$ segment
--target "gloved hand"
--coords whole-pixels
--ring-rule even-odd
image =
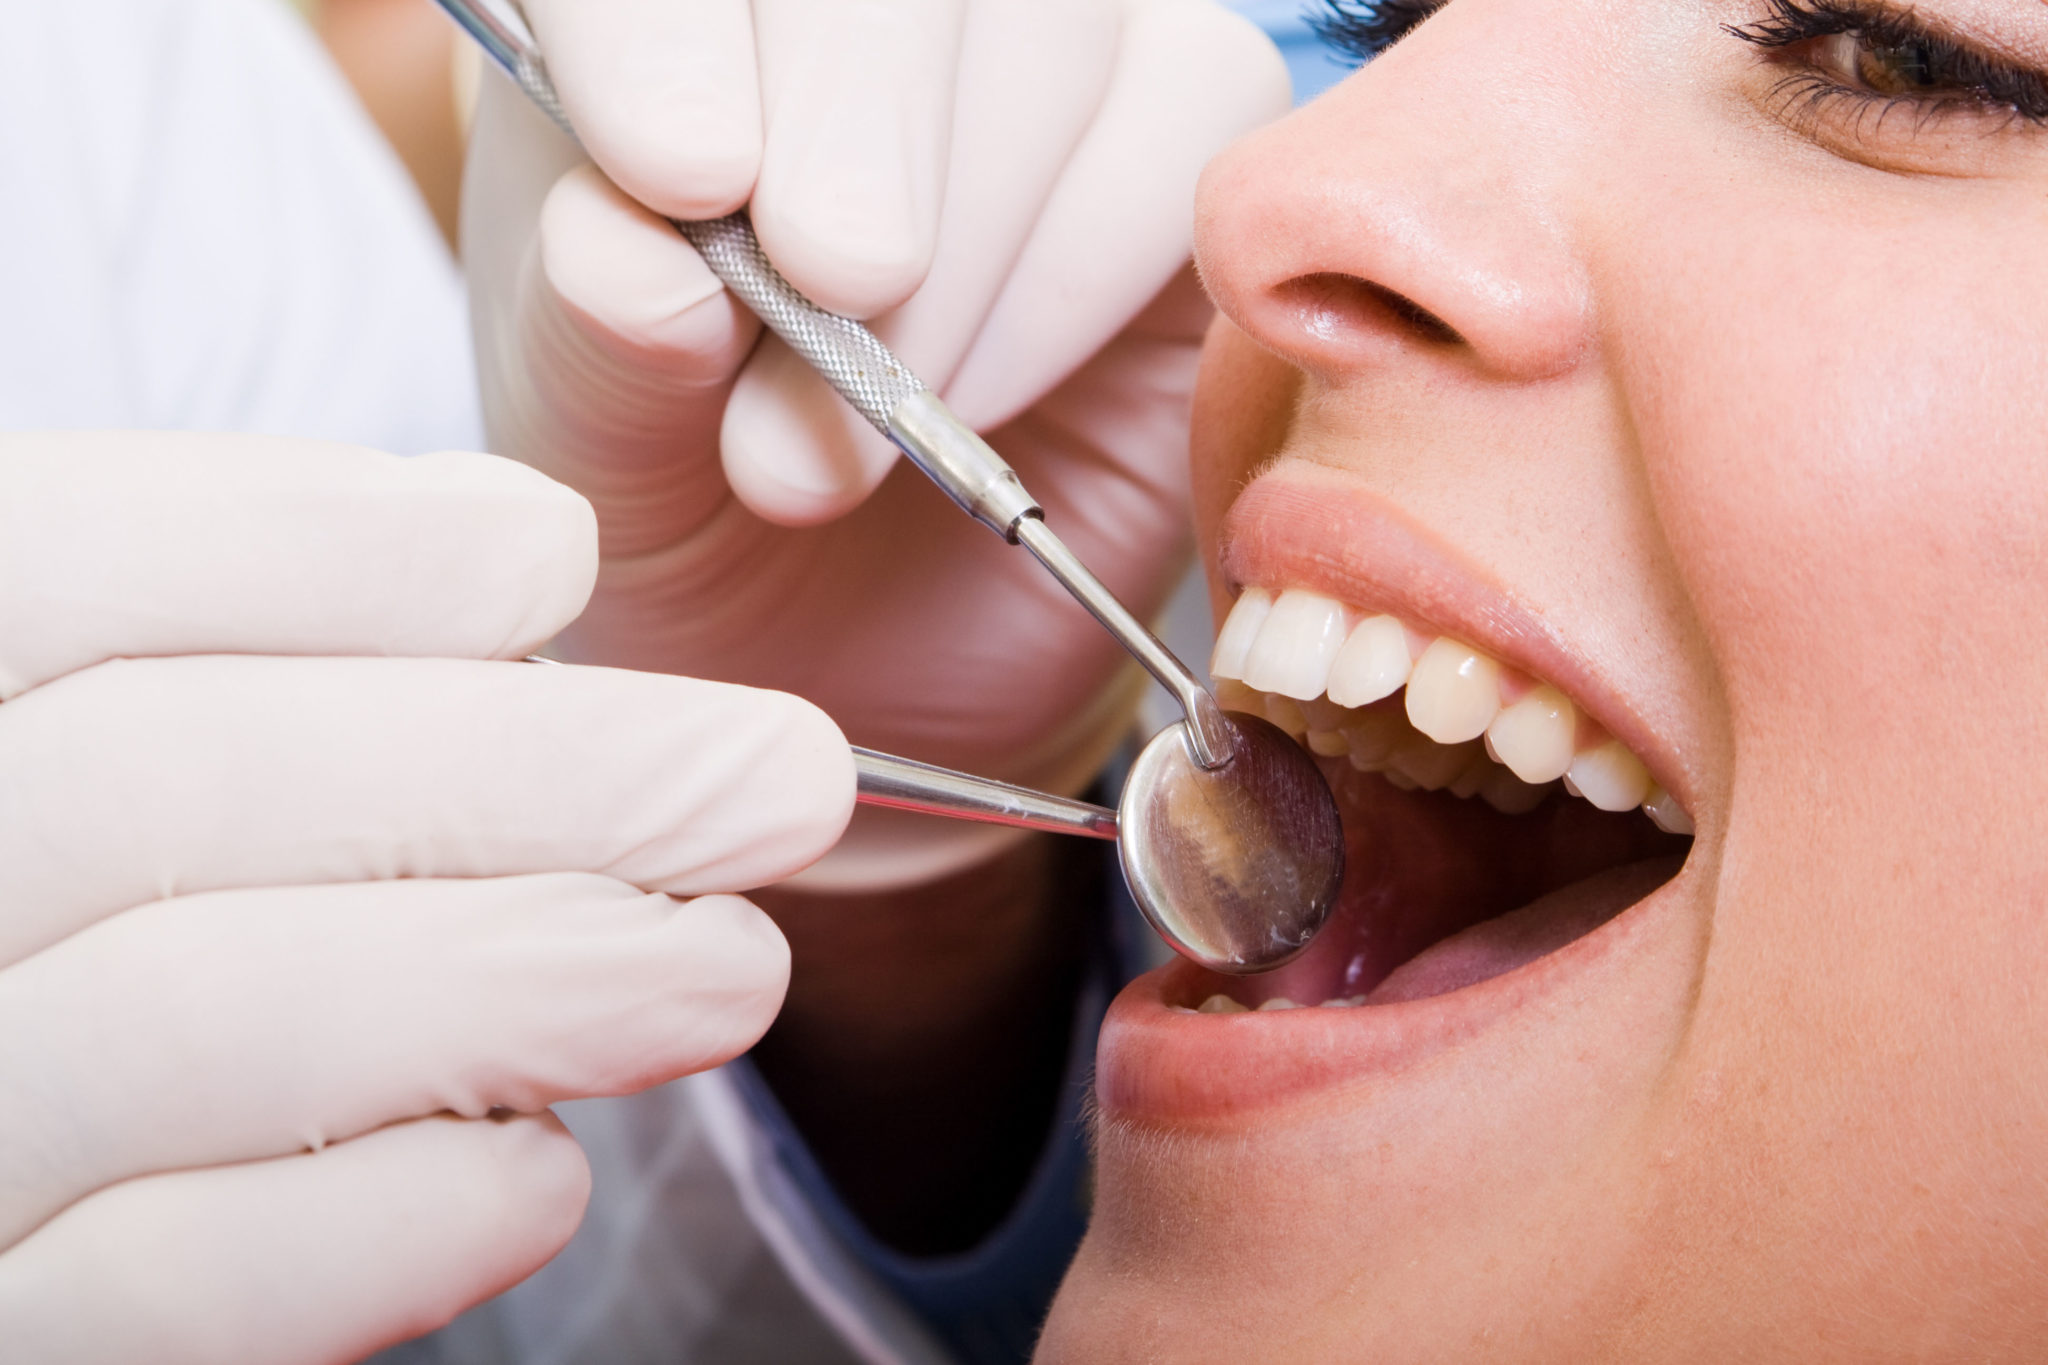
[[[770,920],[729,892],[784,877],[828,848],[847,820],[855,783],[844,741],[823,714],[796,699],[676,678],[509,662],[545,642],[581,608],[595,568],[595,526],[581,498],[510,461],[453,453],[406,461],[344,447],[252,438],[80,434],[0,439],[0,1355],[11,1361],[347,1361],[431,1327],[543,1264],[578,1223],[589,1177],[574,1142],[544,1109],[553,1100],[627,1092],[728,1059],[758,1037],[783,999],[788,951]]]
[[[492,443],[583,491],[597,507],[603,562],[592,607],[563,640],[567,656],[788,689],[823,705],[855,741],[1060,792],[1087,784],[1126,726],[1137,679],[1114,643],[1034,565],[958,512],[740,306],[658,214],[706,219],[749,204],[759,239],[784,273],[822,305],[862,317],[1016,467],[1066,541],[1141,614],[1157,609],[1185,564],[1187,406],[1208,308],[1187,266],[1197,172],[1226,141],[1285,110],[1289,83],[1280,57],[1253,25],[1203,0],[527,0],[525,7],[567,110],[602,177],[505,81],[488,81],[475,131],[463,223]],[[986,853],[988,830],[899,820],[899,843],[868,830],[834,855],[842,887],[926,880]]]

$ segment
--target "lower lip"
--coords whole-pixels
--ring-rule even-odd
[[[1266,1112],[1348,1084],[1396,1076],[1462,1044],[1544,1016],[1543,1004],[1569,993],[1579,996],[1627,970],[1670,936],[1691,879],[1687,870],[1597,929],[1545,956],[1500,976],[1438,996],[1384,1005],[1205,1014],[1174,1007],[1168,1000],[1200,998],[1215,978],[1186,962],[1175,962],[1133,980],[1111,1004],[1099,1041],[1096,1093],[1104,1116],[1130,1121],[1180,1124],[1227,1120]]]

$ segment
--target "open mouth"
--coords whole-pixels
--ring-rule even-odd
[[[1558,687],[1503,664],[1471,645],[1300,587],[1247,587],[1220,631],[1211,670],[1226,708],[1265,716],[1315,754],[1339,802],[1347,840],[1347,874],[1337,914],[1306,954],[1278,971],[1259,977],[1226,977],[1181,964],[1164,988],[1169,1007],[1206,1013],[1368,1007],[1429,998],[1492,979],[1564,947],[1649,895],[1677,873],[1692,842],[1692,820],[1635,756]]]

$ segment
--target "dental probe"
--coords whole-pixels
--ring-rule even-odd
[[[1114,841],[1119,837],[1119,813],[1103,807],[852,746],[857,775],[857,801],[861,804],[1052,833],[1076,835]]]
[[[1215,770],[1230,761],[1236,736],[1209,690],[1148,630],[1046,525],[1040,506],[1006,462],[962,421],[863,324],[820,308],[781,276],[760,247],[745,209],[723,218],[705,221],[670,220],[727,287],[964,510],[1012,544],[1021,544],[1176,698],[1186,718],[1189,740],[1202,767]],[[536,40],[523,21],[491,0],[436,0],[567,136],[577,138],[547,72]]]
[[[1014,471],[862,324],[819,308],[779,274],[758,243],[745,210],[703,223],[669,220],[726,286],[964,510],[1012,544],[1022,544],[1178,701],[1186,719],[1153,735],[1129,771],[1113,826],[1078,829],[1059,811],[1051,824],[1026,827],[1115,838],[1126,883],[1145,918],[1176,951],[1213,971],[1242,974],[1273,970],[1303,952],[1334,911],[1343,877],[1345,848],[1336,800],[1312,758],[1283,732],[1256,716],[1227,716],[1207,689],[1057,537]],[[567,137],[576,138],[530,30],[504,0],[436,0]],[[892,759],[891,780],[909,785],[894,798],[899,806],[960,818],[1026,823],[997,813],[1005,796],[968,812],[959,803],[964,791],[1002,785]],[[946,790],[933,789],[929,772],[945,773]],[[862,768],[863,801],[873,778]],[[1025,792],[1036,803],[1062,799]]]

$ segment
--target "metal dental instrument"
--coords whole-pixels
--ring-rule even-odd
[[[1244,974],[1278,967],[1304,949],[1334,909],[1343,869],[1343,843],[1334,797],[1310,757],[1281,732],[1255,717],[1227,717],[1208,690],[1058,538],[1014,471],[861,323],[821,309],[780,275],[759,245],[745,209],[715,221],[670,221],[726,286],[958,505],[1009,543],[1023,545],[1179,703],[1185,719],[1154,736],[1133,767],[1120,803],[1119,855],[1134,898],[1156,930],[1186,956],[1213,970]],[[436,0],[567,137],[576,138],[530,29],[506,0]]]
[[[1052,833],[1077,835],[1113,841],[1119,837],[1119,813],[1103,807],[915,762],[855,746],[853,750],[857,775],[857,801],[862,804]]]
[[[1257,718],[1232,716],[1239,757],[1219,772],[1202,768],[1171,729],[1144,749],[1127,779],[1119,812],[854,747],[859,803],[1048,832],[1114,840],[1134,899],[1164,937],[1193,959],[1217,971],[1263,970],[1290,959],[1316,934],[1334,902],[1342,872],[1342,832],[1326,785],[1304,752],[1285,733]]]
[[[1238,757],[1219,771],[1202,768],[1171,726],[1143,750],[1128,776],[1118,811],[854,747],[859,803],[1035,830],[1115,840],[1133,898],[1157,930],[1183,954],[1213,970],[1235,973],[1271,969],[1296,955],[1314,936],[1333,908],[1342,875],[1342,831],[1329,789],[1305,752],[1283,732],[1260,719],[1232,716]]]
[[[904,453],[966,511],[1012,544],[1022,544],[1180,702],[1201,765],[1213,769],[1229,761],[1234,740],[1221,710],[1208,690],[1073,554],[1043,520],[1041,509],[1006,462],[964,423],[863,324],[820,309],[785,279],[767,259],[744,210],[714,221],[671,221],[723,283],[825,379],[848,403]],[[437,0],[441,6],[568,137],[576,138],[531,32],[514,12],[490,0]]]

